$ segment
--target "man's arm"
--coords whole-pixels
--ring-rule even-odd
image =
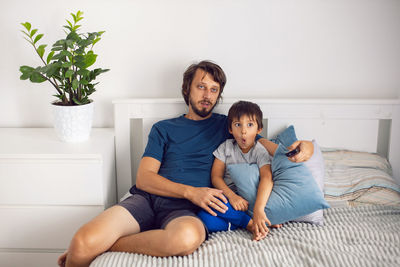
[[[312,142],[311,141],[303,140],[297,140],[299,141],[295,141],[292,145],[287,148],[290,151],[294,149],[298,146],[300,146],[300,152],[294,156],[289,158],[292,162],[303,162],[309,160],[312,156],[314,152],[314,146]],[[276,150],[278,146],[278,145],[265,138],[261,138],[257,140],[267,149],[268,153],[272,156],[274,156]]]
[[[191,201],[191,202],[204,209],[212,215],[216,216],[216,213],[211,210],[211,207],[223,213],[228,208],[222,203],[227,201],[222,192],[222,190],[204,187],[195,187],[173,182],[159,175],[158,173],[161,163],[157,160],[151,157],[143,157],[139,165],[136,183],[137,188],[152,194],[163,196],[179,198],[185,198]]]
[[[278,146],[278,145],[265,138],[259,138],[261,139],[256,140],[260,143],[267,149],[268,153],[272,156],[274,156],[276,150]]]

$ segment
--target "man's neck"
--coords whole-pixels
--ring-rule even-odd
[[[212,113],[211,113],[206,117],[202,117],[193,112],[192,113],[189,109],[189,111],[185,116],[185,118],[196,121],[203,120],[210,118],[212,115]]]
[[[210,118],[212,116],[212,112],[210,112],[210,114],[205,117],[203,117],[199,115],[195,112],[194,111],[191,106],[190,104],[189,106],[189,111],[185,116],[185,118],[192,120],[198,121],[200,120],[204,120]]]

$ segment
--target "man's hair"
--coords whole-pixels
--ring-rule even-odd
[[[221,67],[214,63],[209,61],[203,61],[192,65],[188,67],[183,76],[182,95],[184,99],[186,104],[189,105],[190,87],[197,69],[201,69],[212,76],[215,82],[219,83],[220,89],[218,99],[217,98],[217,104],[221,98],[221,95],[223,91],[224,87],[226,83],[226,77],[224,72]]]
[[[260,108],[257,104],[251,102],[245,101],[238,101],[233,104],[229,110],[228,115],[228,126],[231,131],[232,129],[232,122],[236,119],[240,119],[242,116],[247,115],[248,117],[256,120],[258,125],[258,129],[264,128],[263,127],[262,118],[264,117]]]

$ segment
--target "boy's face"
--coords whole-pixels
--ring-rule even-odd
[[[256,120],[254,117],[250,117],[245,115],[238,119],[236,117],[232,122],[230,132],[234,137],[236,141],[241,149],[243,153],[247,153],[254,145],[256,135],[260,133],[262,129],[258,129],[258,125]]]

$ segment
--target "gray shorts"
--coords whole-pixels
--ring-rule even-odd
[[[153,229],[165,229],[166,225],[173,219],[184,216],[192,216],[200,219],[197,215],[197,213],[201,208],[186,199],[180,199],[176,198],[164,197],[148,193],[139,189],[134,186],[130,191],[132,195],[118,204],[119,205],[125,208],[129,211],[139,224],[140,228],[140,231],[145,231]],[[206,239],[208,236],[208,232],[206,228]]]

